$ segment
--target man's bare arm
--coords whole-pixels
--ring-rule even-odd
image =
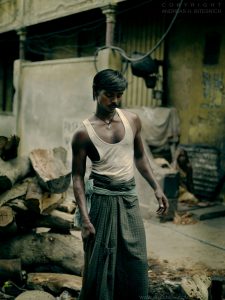
[[[155,193],[155,195],[159,203],[159,208],[156,213],[163,214],[167,213],[167,211],[169,206],[168,201],[154,175],[148,158],[146,154],[141,136],[141,122],[138,116],[137,115],[135,119],[136,131],[134,141],[134,154],[135,164],[137,168],[140,173],[146,180],[153,189]]]
[[[95,232],[94,228],[90,221],[88,213],[86,204],[85,189],[85,185],[84,180],[86,168],[87,150],[87,135],[84,130],[78,130],[74,135],[72,142],[72,173],[73,187],[74,195],[78,205],[80,212],[82,220],[82,227],[83,233],[82,231],[83,238],[87,237],[90,234],[94,234]]]

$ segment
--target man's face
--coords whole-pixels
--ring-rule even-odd
[[[101,90],[98,94],[97,97],[98,105],[102,107],[103,108],[108,111],[112,111],[119,106],[120,103],[122,99],[123,91],[112,92],[112,91]]]

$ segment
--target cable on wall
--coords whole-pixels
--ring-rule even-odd
[[[97,57],[99,52],[105,49],[111,49],[119,52],[121,56],[125,59],[126,63],[125,71],[123,70],[121,70],[124,74],[126,70],[129,62],[135,61],[135,62],[143,59],[149,56],[156,50],[166,37],[171,29],[179,13],[184,0],[181,0],[179,4],[175,14],[169,25],[167,29],[160,39],[152,49],[142,56],[141,56],[138,58],[134,58],[127,56],[125,52],[122,48],[115,46],[111,45],[107,46],[105,45],[101,47],[98,48],[94,54],[94,63],[96,71],[98,71],[97,64]]]

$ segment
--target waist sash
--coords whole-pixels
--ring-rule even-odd
[[[109,178],[105,176],[102,176],[97,174],[91,173],[90,178],[90,179],[85,182],[85,188],[86,204],[88,213],[90,212],[92,195],[95,194],[103,195],[108,196],[137,196],[135,184],[135,179],[133,178],[128,181],[124,182],[119,182],[113,181]],[[80,211],[78,205],[77,207],[74,216],[74,226],[78,228],[82,228],[82,221]]]

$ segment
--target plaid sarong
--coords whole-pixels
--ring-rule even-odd
[[[135,185],[134,178],[130,181],[117,184],[109,181],[106,185],[106,178],[100,176],[94,176],[94,186],[98,187],[99,191],[104,188],[106,192],[103,194],[93,193],[91,199],[90,219],[96,230],[96,234],[83,241],[84,245],[85,260],[83,276],[83,284],[79,300],[133,300],[148,299],[148,271],[145,232],[140,212],[137,196],[133,192],[129,194],[129,191],[134,190]],[[118,190],[118,194],[114,193]]]

